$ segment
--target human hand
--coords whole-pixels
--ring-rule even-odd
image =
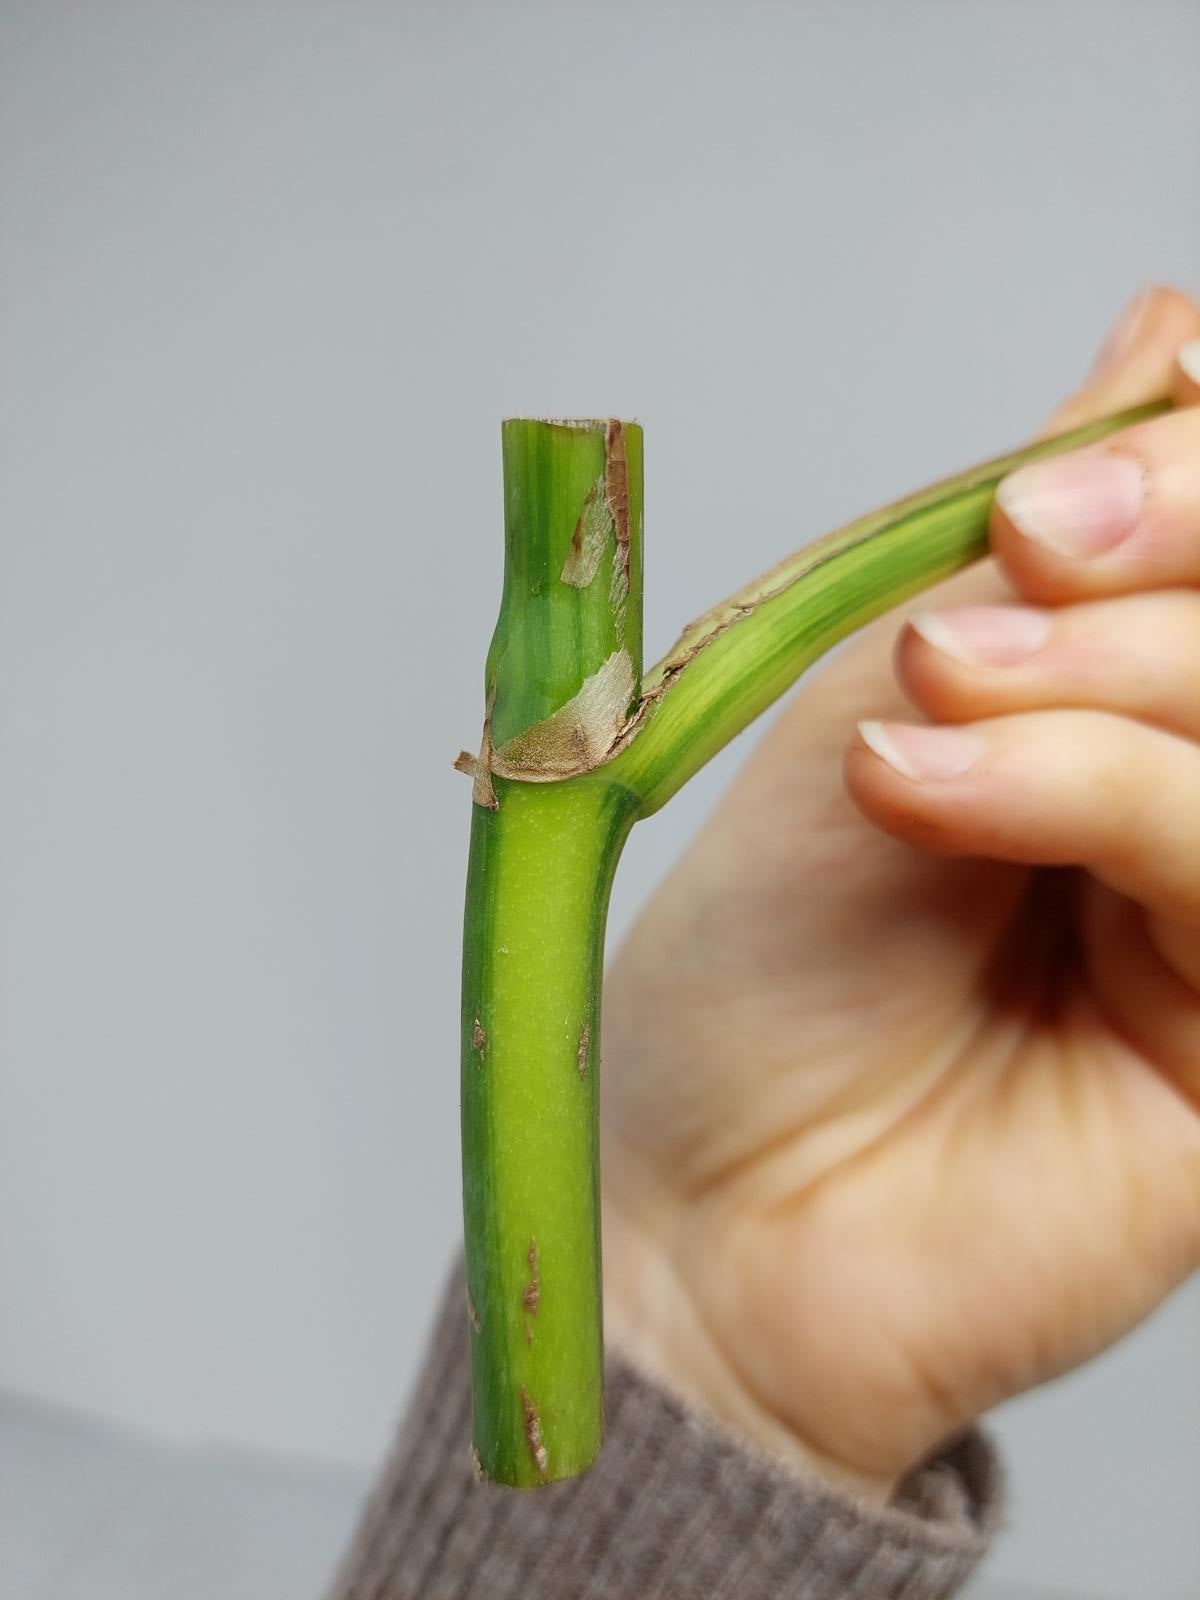
[[[1200,409],[1178,411],[1009,478],[992,513],[993,560],[926,595],[914,622],[885,618],[795,696],[615,957],[606,985],[603,1144],[607,1327],[638,1360],[770,1449],[884,1500],[905,1472],[991,1405],[1088,1359],[1143,1319],[1200,1259]],[[1055,417],[1054,430],[1170,392],[1183,404],[1200,398],[1175,355],[1200,333],[1200,307],[1167,289],[1134,301],[1086,387]],[[905,693],[934,728],[906,720]]]

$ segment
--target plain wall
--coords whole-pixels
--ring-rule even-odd
[[[790,549],[856,512],[1021,439],[1077,379],[1122,300],[1150,277],[1200,287],[1200,8],[1153,3],[738,4],[30,3],[0,3],[0,1385],[166,1433],[363,1463],[385,1446],[459,1225],[456,1062],[458,941],[470,789],[449,759],[479,734],[482,658],[501,573],[498,418],[512,412],[637,415],[647,427],[647,656],[685,620]],[[1190,1288],[1121,1352],[1001,1416],[1016,1484],[1016,1519],[995,1571],[1098,1595],[1192,1596],[1200,1583],[1200,1296]],[[617,934],[727,781],[744,741],[634,838],[617,885]]]

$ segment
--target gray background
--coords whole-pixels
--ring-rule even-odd
[[[1152,276],[1200,288],[1200,7],[1157,4],[441,4],[7,3],[0,22],[0,1388],[190,1444],[217,1442],[363,1470],[385,1446],[458,1225],[456,974],[469,786],[448,763],[478,732],[482,651],[494,614],[500,571],[498,417],[511,412],[636,414],[647,427],[647,642],[651,658],[683,620],[828,525],[1021,438],[1078,377],[1123,298]],[[1015,1478],[1014,1516],[992,1577],[1092,1597],[1194,1595],[1200,1585],[1200,1297],[1191,1287],[1124,1349],[1000,1416]],[[742,751],[726,755],[632,841],[616,892],[616,933],[709,807]]]

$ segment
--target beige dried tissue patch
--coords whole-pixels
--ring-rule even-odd
[[[559,710],[491,752],[490,771],[498,776],[537,782],[561,780],[592,770],[606,759],[624,727],[627,709],[634,693],[633,663],[627,650],[616,650]]]

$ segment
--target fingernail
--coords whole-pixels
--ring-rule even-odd
[[[1120,363],[1134,342],[1151,299],[1151,292],[1148,288],[1140,291],[1125,307],[1099,347],[1087,376],[1086,382],[1095,382],[1108,376]]]
[[[868,748],[900,774],[912,780],[930,779],[941,780],[959,777],[971,769],[982,752],[982,745],[977,736],[963,729],[868,721],[857,724],[859,735]]]
[[[1075,455],[1025,466],[1003,480],[996,494],[997,503],[1020,533],[1052,551],[1074,557],[1095,557],[1111,550],[1132,533],[1137,524],[1144,500],[1144,471],[1136,461],[1118,455]]]
[[[1049,618],[1043,611],[1013,606],[965,606],[938,612],[920,612],[910,618],[910,625],[923,639],[940,652],[968,665],[990,667],[1011,665],[1028,658],[1047,642],[1051,626]]]
[[[1177,360],[1181,369],[1192,382],[1200,385],[1200,338],[1189,342],[1181,347],[1177,354]]]

